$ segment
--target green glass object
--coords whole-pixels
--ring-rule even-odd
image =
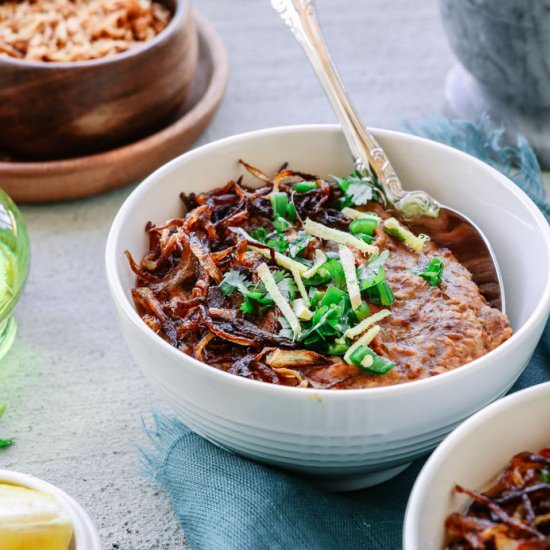
[[[12,346],[16,331],[16,323],[13,315],[13,310],[23,290],[29,270],[30,248],[28,233],[21,215],[16,205],[6,193],[0,189],[0,359],[2,359]]]

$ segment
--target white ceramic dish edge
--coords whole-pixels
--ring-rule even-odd
[[[550,444],[550,433],[548,426],[550,419],[550,406],[546,407],[546,418],[530,418],[550,401],[550,382],[533,386],[508,396],[480,411],[464,422],[445,438],[426,462],[416,480],[410,495],[406,509],[403,533],[403,550],[441,550],[444,528],[443,523],[446,516],[454,511],[463,511],[465,503],[470,499],[463,495],[454,495],[452,486],[437,487],[436,479],[446,468],[450,456],[461,457],[461,447],[465,446],[465,439],[470,445],[470,451],[477,432],[493,424],[495,433],[505,437],[506,442],[500,444],[510,448],[503,450],[485,437],[473,451],[483,453],[482,464],[465,462],[465,467],[470,469],[477,478],[468,488],[478,490],[482,488],[499,474],[515,453],[526,451],[535,452]],[[517,418],[517,422],[525,424],[523,432],[519,433],[510,426],[501,426],[498,430],[499,418],[512,412]],[[427,508],[434,489],[445,494],[435,496],[438,506],[437,512],[433,516]],[[458,472],[451,474],[454,482],[464,485],[468,482],[467,475]],[[422,531],[421,523],[427,519],[433,529]],[[538,421],[537,429],[533,430],[534,420]],[[487,467],[487,462],[494,463]]]
[[[77,501],[55,486],[31,475],[15,472],[8,470],[0,470],[0,482],[4,482],[41,491],[54,496],[68,516],[74,527],[75,550],[101,550],[102,546],[100,540],[96,527],[90,517]]]
[[[241,156],[265,169],[272,169],[273,158],[294,161],[307,157],[309,164],[298,168],[329,174],[351,169],[351,159],[338,127],[334,125],[308,125],[268,129],[227,138],[193,150],[166,165],[150,176],[131,194],[116,216],[107,241],[106,256],[107,275],[125,338],[134,357],[146,375],[194,431],[220,445],[255,459],[313,475],[338,478],[348,488],[364,486],[368,481],[355,484],[350,478],[364,472],[374,482],[379,482],[400,471],[406,463],[430,450],[460,421],[506,392],[521,372],[542,331],[550,306],[550,281],[537,275],[536,302],[523,281],[510,306],[521,319],[514,336],[493,352],[454,371],[432,378],[398,386],[336,392],[280,387],[244,379],[210,368],[178,351],[150,331],[137,315],[128,293],[128,268],[122,261],[124,247],[140,254],[143,248],[131,235],[142,234],[143,223],[149,219],[161,223],[177,210],[165,202],[174,203],[192,173],[197,181],[197,166],[206,171],[204,183],[222,185],[236,170],[236,159]],[[435,179],[442,201],[465,211],[487,229],[499,223],[501,210],[508,219],[501,233],[518,241],[514,233],[529,235],[537,242],[536,253],[542,272],[550,265],[550,230],[546,221],[532,201],[508,179],[479,160],[443,145],[397,132],[374,130],[405,175],[410,187],[422,187],[416,172],[429,177],[433,159],[437,166],[437,178],[431,177],[432,193]],[[486,190],[473,204],[469,198],[476,188],[471,185],[485,183],[497,192],[502,189],[502,200],[493,208]],[[512,288],[525,273],[507,259],[508,288]],[[510,252],[501,235],[495,252]],[[479,218],[479,212],[491,212],[491,222]],[[526,292],[531,294],[531,306],[521,303]],[[467,209],[476,202],[477,217]],[[440,183],[446,179],[456,183],[445,187]],[[194,184],[186,190],[205,190]],[[455,184],[463,186],[467,195],[456,189]],[[462,180],[452,176],[457,169]],[[403,417],[403,409],[411,412]]]

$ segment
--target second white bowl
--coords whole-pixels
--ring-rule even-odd
[[[191,429],[217,444],[251,458],[324,479],[327,485],[340,489],[351,489],[383,481],[432,448],[461,421],[508,391],[527,363],[541,334],[550,309],[550,233],[547,222],[529,198],[503,175],[476,159],[451,148],[418,137],[382,130],[374,131],[407,187],[425,189],[443,203],[456,208],[475,220],[493,244],[503,274],[508,313],[516,334],[490,354],[451,372],[428,379],[398,386],[359,390],[325,391],[283,387],[244,379],[207,366],[171,347],[144,324],[134,309],[130,293],[135,281],[123,254],[126,249],[140,259],[148,247],[144,227],[148,220],[159,223],[182,214],[179,193],[205,191],[222,185],[240,174],[237,159],[242,158],[269,173],[286,161],[294,168],[323,176],[348,174],[354,167],[339,127],[311,125],[270,129],[232,137],[201,147],[180,157],[157,171],[136,188],[120,209],[111,227],[106,250],[106,266],[109,285],[128,347],[145,374]]]
[[[485,488],[507,465],[515,454],[525,451],[536,452],[550,444],[550,382],[511,395],[481,411],[458,428],[440,445],[424,466],[413,488],[407,508],[404,529],[404,550],[442,550],[444,542],[444,524],[448,514],[464,511],[469,497],[455,493],[454,487],[457,483],[470,489],[477,490]]]

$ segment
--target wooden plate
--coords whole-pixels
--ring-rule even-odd
[[[199,60],[192,89],[177,119],[167,126],[134,143],[98,154],[63,160],[39,162],[0,161],[0,186],[18,203],[61,201],[89,196],[139,181],[164,163],[190,148],[210,122],[223,96],[228,74],[228,62],[224,45],[213,27],[203,18],[195,14],[199,36]]]

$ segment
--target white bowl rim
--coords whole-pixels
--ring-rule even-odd
[[[428,483],[432,476],[434,471],[438,470],[445,461],[450,452],[459,445],[463,437],[490,419],[496,417],[509,408],[521,403],[526,403],[540,394],[550,394],[550,381],[532,386],[511,394],[497,401],[482,409],[463,422],[445,438],[427,460],[416,479],[408,499],[403,526],[403,550],[411,550],[416,548],[414,545],[419,513],[428,488]],[[499,471],[495,471],[494,476],[498,475]]]
[[[336,124],[302,124],[262,129],[234,135],[208,143],[185,153],[165,164],[152,173],[133,190],[123,203],[115,216],[108,235],[105,252],[106,274],[113,298],[129,319],[143,333],[144,337],[154,341],[175,357],[195,368],[207,367],[227,383],[249,387],[269,394],[285,392],[289,396],[294,395],[298,397],[322,393],[324,399],[344,399],[362,394],[373,397],[381,397],[389,394],[396,397],[426,387],[451,382],[453,378],[483,367],[484,362],[489,358],[493,360],[503,359],[508,349],[546,317],[546,311],[550,305],[550,278],[548,278],[541,297],[534,311],[523,325],[505,342],[487,354],[465,365],[447,372],[431,377],[400,384],[380,387],[341,390],[301,388],[277,385],[249,379],[222,371],[185,354],[171,345],[151,330],[142,320],[125,294],[116,267],[116,257],[115,244],[121,231],[124,219],[138,201],[142,193],[151,187],[176,165],[190,161],[195,157],[213,151],[244,139],[254,137],[309,131],[314,132],[341,133],[341,127]],[[397,131],[375,128],[369,128],[372,132],[384,137],[395,137],[408,140],[425,142],[431,147],[456,155],[496,176],[504,187],[515,196],[532,215],[545,239],[547,256],[550,261],[550,226],[538,208],[525,192],[503,174],[475,157],[454,148],[429,139]]]
[[[3,482],[14,485],[32,489],[46,493],[54,496],[72,521],[73,523],[76,550],[101,550],[101,543],[97,529],[91,518],[78,502],[62,490],[48,482],[34,476],[10,470],[0,469],[0,483]]]

